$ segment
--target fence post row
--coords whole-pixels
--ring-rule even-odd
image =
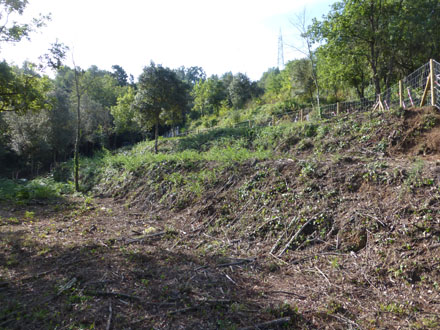
[[[338,117],[342,110],[349,112],[373,107],[373,112],[377,109],[385,111],[384,103],[388,111],[392,104],[398,104],[387,98],[392,94],[384,94],[384,99],[382,99],[382,94],[378,94],[376,100],[366,99],[360,100],[361,105],[356,101],[343,102],[343,105],[339,102],[331,105],[336,107],[336,114]],[[437,107],[440,111],[440,104],[439,100],[440,96],[440,64],[431,59],[429,62],[429,73],[424,88],[424,92],[419,106],[425,105],[429,91],[431,94],[431,105]],[[399,104],[400,108],[406,108],[405,101],[405,96],[404,94],[407,90],[409,101],[413,108],[418,100],[419,102],[418,95],[413,99],[410,88],[416,88],[423,87],[423,82],[418,81],[418,85],[414,87],[409,80],[413,75],[419,74],[419,70],[425,70],[427,63],[425,65],[398,82]],[[178,127],[175,132],[173,129],[171,132],[171,136],[177,136],[202,133],[202,130],[198,128],[194,131],[179,132]],[[266,124],[276,126],[276,118],[283,118],[289,115],[285,113],[280,115],[270,117]],[[309,114],[305,115],[304,113],[304,109],[299,109],[299,118],[295,117],[303,122],[308,120]],[[318,118],[322,118],[323,112],[322,107],[316,107]],[[246,123],[250,128],[255,127],[255,121],[253,124],[250,120]],[[404,84],[410,84],[404,92]],[[217,127],[213,127],[204,131],[208,131],[211,129],[215,129]],[[422,77],[425,76],[426,71],[423,72]],[[328,106],[324,108],[328,110]]]
[[[430,61],[430,78],[431,84],[430,82],[431,92],[431,105],[434,106],[436,105],[436,100],[435,83],[436,79],[435,72],[434,60],[432,58]]]
[[[403,84],[402,80],[399,80],[399,104],[400,108],[403,108],[404,107],[403,94]]]
[[[436,105],[436,97],[434,88],[435,86],[434,82],[435,80],[435,73],[434,62],[432,58],[429,63],[430,69],[430,73],[427,80],[422,99],[420,104],[421,108],[426,102],[426,98],[429,90],[431,93],[431,105],[434,106]]]

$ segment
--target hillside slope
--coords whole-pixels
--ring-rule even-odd
[[[272,127],[250,129],[223,129],[189,137],[161,140],[160,155],[151,154],[151,144],[143,144],[119,154],[102,156],[84,178],[93,188],[96,198],[69,205],[69,200],[50,211],[37,205],[33,206],[37,221],[5,221],[0,228],[5,242],[1,261],[2,278],[10,291],[0,292],[4,307],[24,299],[23,286],[29,273],[48,277],[45,282],[38,279],[28,284],[36,293],[76,278],[75,284],[48,302],[47,319],[66,325],[66,314],[75,322],[104,327],[109,314],[108,305],[118,312],[111,317],[113,328],[203,329],[210,328],[276,328],[284,325],[301,328],[366,329],[403,328],[419,329],[440,328],[440,115],[434,107],[407,111],[353,114],[319,122],[301,123],[282,122]],[[10,327],[44,327],[46,321],[34,317],[23,321],[5,319]],[[79,299],[72,311],[63,307],[61,316],[52,315],[53,307],[73,299]],[[24,218],[25,207],[19,207],[2,214],[3,219]],[[23,258],[10,264],[11,256],[22,250],[27,251]],[[30,260],[41,262],[41,267],[29,267]],[[53,262],[69,267],[52,268]],[[72,258],[78,263],[72,268],[69,263]]]

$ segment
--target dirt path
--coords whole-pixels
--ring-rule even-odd
[[[270,273],[260,262],[258,256],[250,256],[240,249],[240,242],[232,242],[230,247],[219,253],[217,247],[222,243],[206,235],[184,231],[183,217],[177,222],[163,214],[155,215],[146,214],[127,208],[108,199],[97,199],[86,201],[76,199],[45,205],[38,205],[20,208],[2,205],[3,211],[0,228],[0,328],[23,329],[49,328],[66,329],[80,328],[117,329],[181,329],[238,328],[276,320],[281,324],[288,322],[307,324],[292,307],[281,303],[286,299],[292,301],[291,293],[277,293],[273,285]],[[269,329],[277,326],[277,322],[268,324]]]
[[[419,268],[430,267],[437,278],[439,245],[427,251],[423,240],[412,242],[411,248],[391,249],[386,253],[377,247],[385,244],[378,235],[367,232],[367,240],[359,250],[345,253],[325,248],[326,244],[304,250],[270,254],[263,242],[246,237],[235,239],[228,237],[226,230],[223,235],[209,233],[208,225],[211,219],[184,212],[176,214],[160,211],[154,214],[149,214],[105,198],[90,199],[71,199],[50,204],[21,207],[2,206],[0,232],[0,328],[13,329],[93,329],[237,329],[258,325],[262,328],[275,329],[282,326],[305,328],[362,329],[389,328],[405,324],[412,328],[434,328],[439,324],[440,294],[419,276]],[[416,258],[420,254],[414,267],[398,268],[399,263],[392,261],[412,257]],[[381,266],[396,263],[396,270]]]

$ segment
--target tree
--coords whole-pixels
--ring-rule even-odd
[[[28,0],[0,0],[0,42],[18,42],[25,38],[29,39],[30,33],[43,26],[50,19],[50,15],[44,16],[40,14],[38,18],[33,18],[30,23],[21,24],[16,21],[16,16],[19,16],[23,14],[28,4]]]
[[[245,74],[241,73],[236,73],[238,74],[234,75],[228,89],[230,99],[232,104],[235,109],[239,109],[244,107],[245,103],[252,97],[252,84],[249,78]]]
[[[13,151],[24,159],[31,170],[31,175],[38,174],[39,169],[50,159],[50,146],[49,141],[50,129],[48,129],[48,119],[49,111],[41,111],[37,113],[28,113],[20,115],[16,113],[12,112],[6,114],[5,119],[9,128],[10,141],[9,144]]]
[[[314,80],[312,70],[312,66],[310,62],[307,58],[304,58],[299,60],[295,60],[288,62],[285,68],[281,73],[281,92],[284,96],[284,98],[296,98],[302,102],[313,102],[314,94],[316,90],[316,86]]]
[[[194,100],[193,110],[202,115],[211,114],[215,113],[218,114],[222,101],[226,99],[227,95],[227,92],[222,82],[218,78],[217,76],[212,76],[205,81],[201,80],[197,83],[196,83],[191,92],[191,96],[195,99]]]
[[[160,65],[155,65],[152,61],[150,66],[144,68],[143,72],[139,78],[138,89],[133,105],[139,116],[141,124],[146,128],[150,128],[154,127],[155,143],[155,153],[158,153],[158,142],[159,126],[165,124],[174,124],[181,120],[183,116],[183,110],[187,104],[186,95],[186,89],[182,82],[177,76],[175,72]]]
[[[31,64],[26,63],[23,68],[13,67],[4,61],[0,63],[0,112],[5,111],[10,111],[20,113],[24,113],[30,110],[33,111],[37,111],[45,108],[48,104],[48,98],[47,94],[51,87],[51,83],[48,77],[42,77],[34,71],[34,69]]]
[[[264,90],[264,98],[266,102],[282,100],[283,96],[281,92],[282,86],[282,76],[280,70],[277,68],[270,68],[268,71],[264,72],[262,76],[258,82],[258,86]]]
[[[337,95],[341,93],[344,95],[351,95],[350,91],[353,87],[359,99],[364,99],[366,90],[372,80],[371,70],[369,68],[365,56],[358,56],[354,55],[341,57],[334,57],[329,53],[331,52],[330,47],[322,47],[317,50],[317,58],[319,77],[320,82],[322,87],[328,90],[330,90],[332,95]],[[345,99],[343,95],[341,99]]]
[[[303,40],[304,45],[301,47],[291,45],[294,49],[305,55],[307,59],[310,66],[311,77],[313,82],[315,86],[317,106],[319,109],[320,105],[320,88],[318,78],[316,61],[315,54],[312,48],[314,43],[313,35],[310,30],[306,24],[306,10],[304,9],[303,13],[297,15],[295,19],[290,22],[297,30],[300,34],[300,36]]]
[[[48,81],[35,73],[34,68],[27,67],[20,70],[3,61],[0,64],[0,111],[14,111],[23,113],[29,110],[41,110],[47,105],[46,94],[48,86]],[[27,0],[0,0],[0,43],[9,42],[18,42],[25,38],[29,39],[31,32],[45,25],[45,23],[50,17],[41,15],[28,23],[21,24],[16,21],[17,17],[23,14],[28,2]]]
[[[112,75],[116,80],[119,86],[123,87],[128,85],[128,76],[126,72],[121,66],[117,65],[113,65],[112,67],[113,71]]]
[[[80,190],[79,183],[79,147],[81,139],[81,129],[82,125],[81,120],[81,101],[83,96],[87,91],[93,81],[93,76],[87,73],[79,67],[75,65],[74,57],[72,56],[74,76],[74,96],[76,103],[76,133],[74,149],[74,178],[75,190],[78,191]]]
[[[174,70],[180,80],[189,85],[190,89],[191,88],[197,83],[200,81],[204,81],[206,78],[206,74],[202,67],[194,66],[187,68],[183,66],[182,66],[175,70]]]
[[[55,89],[51,92],[54,102],[51,111],[48,112],[48,123],[47,128],[49,132],[49,140],[48,140],[52,150],[54,163],[61,159],[61,160],[66,161],[66,157],[71,153],[71,147],[73,146],[75,134],[75,119],[74,115],[71,111],[71,104],[69,92],[59,87],[55,87]]]
[[[408,74],[440,52],[440,37],[437,29],[440,24],[440,2],[435,0],[364,0],[343,0],[334,4],[330,13],[325,16],[322,22],[315,21],[312,28],[313,36],[324,43],[322,54],[331,59],[328,64],[332,65],[337,61],[343,64],[334,67],[332,71],[340,76],[348,79],[361,95],[365,85],[365,81],[371,78],[376,94],[389,87],[401,76]],[[347,66],[357,73],[358,77],[346,74]],[[366,66],[369,72],[365,71]]]
[[[116,134],[122,134],[127,133],[130,138],[130,142],[134,143],[134,136],[141,130],[136,119],[136,115],[135,110],[132,106],[135,98],[135,92],[132,87],[128,87],[125,93],[117,98],[117,104],[111,108],[111,114],[114,119],[114,130]]]

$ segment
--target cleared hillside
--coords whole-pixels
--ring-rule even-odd
[[[407,111],[358,113],[319,122],[298,123],[280,122],[274,127],[221,129],[197,135],[160,141],[158,155],[152,154],[152,143],[143,143],[113,155],[107,153],[83,163],[83,183],[94,192],[92,197],[73,197],[24,205],[2,205],[0,233],[0,327],[13,328],[91,328],[160,329],[221,329],[294,327],[316,329],[438,328],[440,324],[440,116],[434,107]]]

